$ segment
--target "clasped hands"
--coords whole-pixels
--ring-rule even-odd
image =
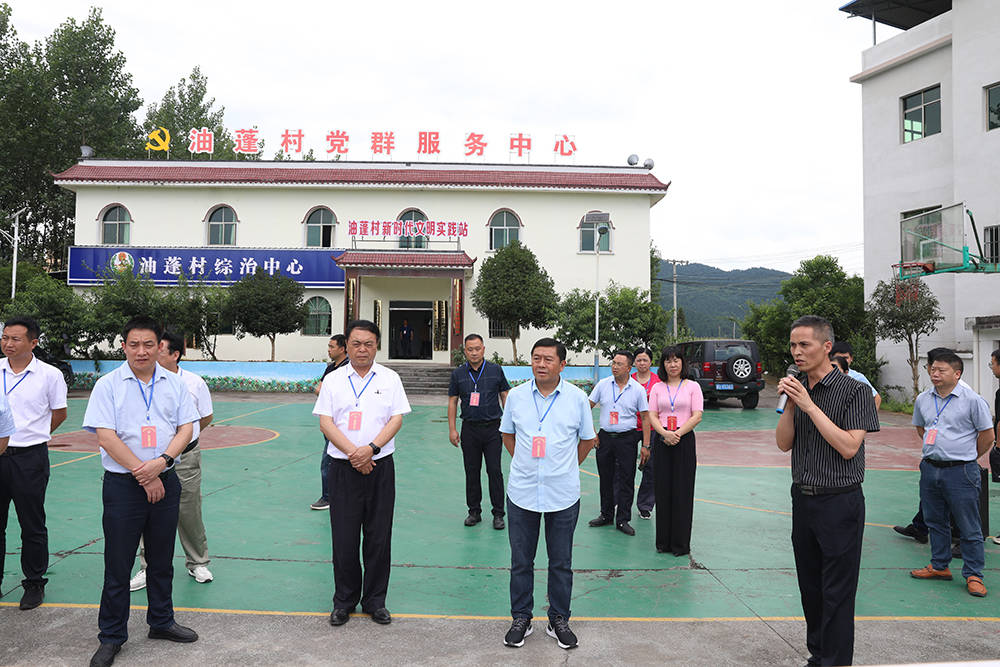
[[[356,470],[365,475],[369,474],[376,465],[372,458],[374,452],[372,448],[367,445],[355,448],[348,458],[351,464]]]
[[[159,476],[166,468],[166,461],[160,457],[155,458],[144,462],[132,469],[132,475],[140,484],[146,492],[149,503],[155,503],[163,499],[165,495],[165,489]]]

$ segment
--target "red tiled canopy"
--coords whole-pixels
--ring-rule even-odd
[[[464,251],[434,252],[417,250],[408,252],[396,250],[387,251],[369,250],[348,250],[334,260],[341,268],[370,267],[397,268],[459,268],[464,269],[472,267],[476,260],[468,256]]]

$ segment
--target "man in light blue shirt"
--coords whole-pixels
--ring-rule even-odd
[[[596,455],[600,484],[600,515],[588,523],[592,527],[604,526],[614,522],[618,530],[633,537],[636,532],[630,524],[635,485],[637,449],[640,433],[637,429],[637,416],[642,417],[642,446],[649,448],[650,428],[647,418],[648,405],[645,388],[629,376],[634,357],[630,351],[615,351],[612,356],[611,369],[613,375],[599,381],[589,396],[591,408],[600,404],[600,420],[599,443]]]
[[[927,368],[934,388],[920,394],[915,402],[912,422],[923,443],[920,485],[921,508],[929,531],[932,555],[930,566],[911,571],[913,578],[952,580],[952,575],[948,566],[952,558],[949,513],[953,516],[958,527],[963,565],[962,573],[970,596],[985,597],[986,589],[982,580],[985,558],[979,510],[980,474],[977,459],[989,449],[994,439],[992,418],[986,401],[970,389],[959,384],[963,366],[962,360],[951,351],[937,356]]]
[[[596,442],[591,410],[586,393],[562,379],[560,374],[566,363],[566,347],[550,337],[536,341],[531,352],[533,380],[510,390],[500,428],[504,445],[512,457],[508,479],[507,498],[509,539],[511,547],[511,579],[510,584],[512,624],[504,640],[507,646],[520,647],[532,632],[534,565],[541,519],[544,515],[548,565],[549,624],[546,631],[564,649],[576,647],[577,639],[568,626],[572,588],[572,540],[579,513],[580,499],[579,466]]]
[[[199,637],[193,630],[175,623],[172,602],[173,557],[181,488],[173,466],[193,436],[192,424],[200,418],[183,380],[157,365],[162,329],[150,318],[138,316],[125,325],[122,335],[126,362],[97,381],[90,397],[83,422],[84,429],[97,434],[105,474],[103,479],[104,583],[99,614],[100,647],[91,660],[91,667],[111,665],[128,637],[129,581],[141,535],[146,543],[149,638],[183,642],[195,642]]]

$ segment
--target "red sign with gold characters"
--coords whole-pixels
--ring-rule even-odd
[[[400,139],[394,130],[380,130],[370,132],[366,145],[372,157],[382,155],[390,158],[399,146]],[[234,130],[234,153],[253,156],[264,150],[259,130],[255,127]],[[214,131],[202,127],[190,129],[186,135],[189,143],[187,149],[192,154],[214,154]],[[415,139],[415,153],[419,156],[441,155],[443,142],[440,131],[422,130],[417,132]],[[331,129],[325,136],[325,152],[340,157],[348,154],[351,148],[350,135],[344,129]],[[486,149],[490,144],[484,132],[469,131],[462,141],[462,150],[466,157],[484,157]],[[281,134],[280,149],[286,155],[302,153],[306,135],[301,128],[294,130],[285,128]],[[507,145],[509,156],[521,159],[530,158],[533,143],[531,135],[519,132],[510,136]],[[554,159],[574,157],[578,151],[574,135],[560,134],[555,136],[552,152]],[[170,151],[171,133],[165,128],[159,126],[147,134],[146,151]]]
[[[349,220],[348,225],[348,234],[353,237],[367,237],[371,238],[383,236],[423,236],[444,238],[451,237],[467,237],[469,228],[468,221],[455,221],[383,220]]]

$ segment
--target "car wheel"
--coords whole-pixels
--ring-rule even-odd
[[[745,409],[755,409],[759,402],[759,393],[753,393],[745,395],[741,398],[742,407]]]
[[[746,355],[736,355],[727,360],[725,368],[727,376],[736,382],[743,383],[750,379],[755,371],[755,366],[752,360]]]

